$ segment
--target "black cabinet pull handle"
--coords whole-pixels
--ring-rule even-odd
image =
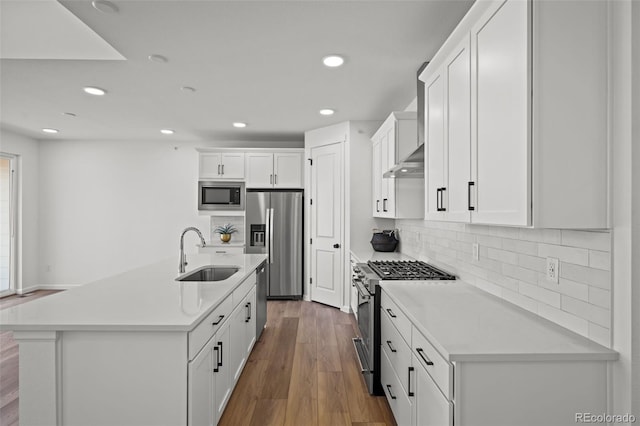
[[[475,183],[471,181],[469,182],[468,183],[468,210],[470,211],[474,211],[475,209],[475,207],[471,205],[471,199],[472,187],[474,187]]]
[[[407,386],[408,392],[408,396],[410,397],[414,396],[414,392],[411,389],[411,374],[414,370],[414,367],[408,367],[408,388]]]
[[[212,325],[216,325],[220,324],[220,323],[225,316],[224,315],[220,315],[218,318],[218,320],[212,323]]]
[[[440,202],[440,196],[441,188],[437,188],[436,193],[436,211],[441,211]]]
[[[392,342],[388,340],[389,341],[386,341],[387,344],[391,351],[395,353],[396,352],[398,351],[396,349],[392,347]]]
[[[397,317],[390,308],[387,308],[386,310],[390,316],[390,317],[395,318]]]
[[[246,305],[245,303],[245,308],[247,308],[247,319],[246,317],[245,322],[249,322],[251,318],[251,304],[249,301]]]
[[[396,399],[396,398],[395,394],[394,396],[391,390],[391,385],[387,384],[386,387],[390,397],[392,398],[390,399]]]
[[[222,166],[222,175],[224,175],[224,163]]]
[[[380,212],[379,205],[380,200],[376,200],[376,212]]]
[[[218,343],[220,350],[219,349],[220,358],[218,363],[218,367],[222,366],[223,364],[223,342],[218,342]]]
[[[219,372],[220,361],[219,360],[219,350],[218,346],[216,346],[212,349],[216,352],[216,361],[215,366],[213,370],[213,372]]]
[[[384,198],[386,199],[383,199],[383,212],[387,212],[388,211],[386,206],[387,204],[388,199]]]
[[[435,364],[425,355],[423,348],[416,348],[416,351],[421,358],[423,359],[426,364],[426,365],[431,366]]]
[[[442,187],[441,190],[441,211],[445,211],[447,210],[445,206],[444,205],[444,193],[447,189],[446,187]]]
[[[218,175],[222,174],[221,173],[220,168],[220,164],[219,163],[217,167]]]

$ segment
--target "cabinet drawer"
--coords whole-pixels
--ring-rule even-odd
[[[235,306],[239,304],[249,292],[256,284],[256,276],[254,272],[242,282],[233,292],[232,296],[233,306]]]
[[[397,424],[400,426],[410,425],[412,421],[412,414],[411,401],[401,386],[400,381],[395,373],[385,352],[381,350],[381,383]]]
[[[411,346],[411,323],[403,312],[389,297],[383,289],[381,300],[381,309],[382,311],[396,328],[404,340]]]
[[[412,350],[422,366],[433,379],[436,384],[447,399],[453,400],[453,366],[441,356],[426,338],[414,327],[412,329]]]
[[[202,347],[217,330],[224,321],[229,318],[232,308],[232,297],[228,297],[217,307],[199,324],[190,332],[188,334],[188,352],[189,360],[193,359]]]
[[[398,377],[405,392],[408,392],[408,372],[411,365],[411,348],[404,340],[387,315],[381,315],[381,340],[382,350],[386,353],[391,365],[394,369]]]

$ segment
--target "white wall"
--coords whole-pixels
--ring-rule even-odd
[[[42,285],[48,287],[79,285],[167,258],[175,258],[177,271],[180,232],[187,226],[196,226],[204,232],[209,228],[209,217],[197,215],[198,152],[194,148],[215,145],[198,143],[178,143],[159,140],[152,141],[42,141],[40,152],[40,254],[40,280]],[[185,248],[187,252],[196,252],[197,236],[187,233]],[[216,146],[239,146],[235,144],[217,144]],[[251,147],[250,142],[240,146]],[[253,147],[266,145],[254,143]]]
[[[18,208],[17,249],[18,255],[16,277],[16,285],[20,294],[22,288],[26,291],[39,284],[38,269],[39,261],[38,257],[39,235],[38,219],[39,207],[38,200],[39,191],[38,187],[39,161],[38,142],[30,138],[17,134],[6,129],[0,129],[0,151],[18,156],[18,179],[19,191]]]

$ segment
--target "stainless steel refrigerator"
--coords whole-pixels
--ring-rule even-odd
[[[288,298],[301,299],[303,290],[303,190],[258,190],[246,189],[246,253],[268,253],[268,278],[267,297],[272,299],[281,298]]]

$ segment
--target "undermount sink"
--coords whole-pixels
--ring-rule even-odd
[[[200,281],[204,282],[219,281],[225,280],[240,270],[238,267],[224,266],[205,266],[175,279],[178,281]]]

